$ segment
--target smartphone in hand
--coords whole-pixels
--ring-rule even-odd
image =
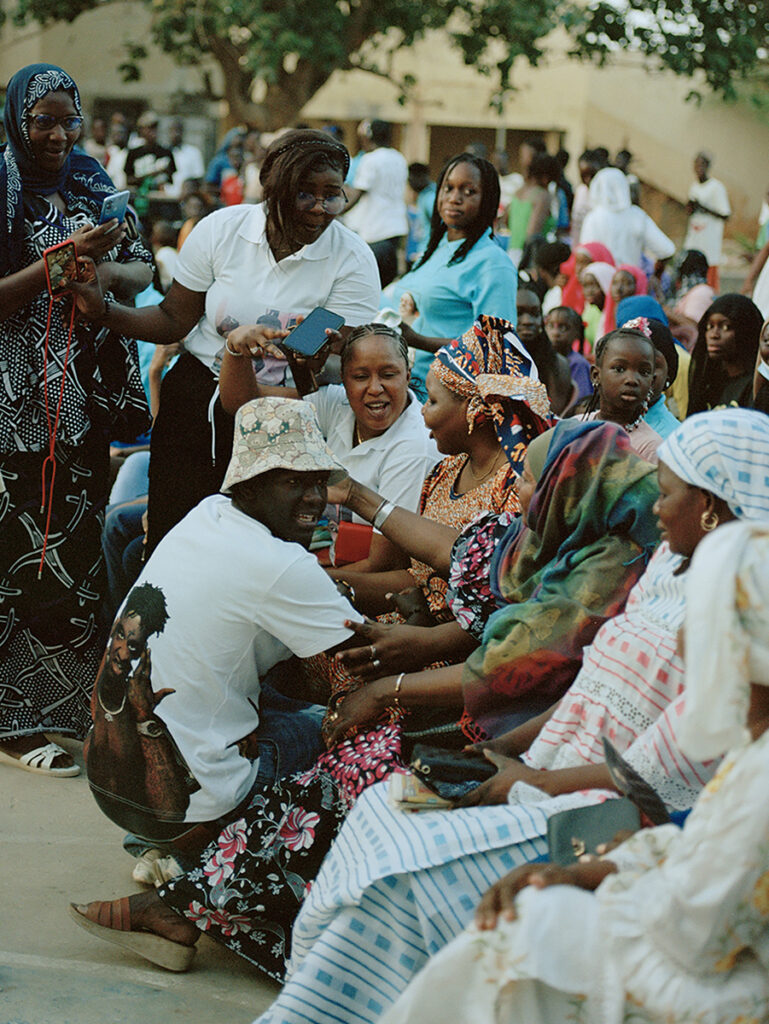
[[[79,275],[75,243],[71,241],[66,241],[47,249],[42,253],[44,262],[49,293],[55,298],[62,296],[68,291],[72,282],[79,280]]]
[[[309,313],[305,319],[281,342],[282,347],[289,349],[293,353],[304,358],[313,358],[328,342],[326,329],[338,330],[344,323],[344,318],[322,307],[317,307]]]
[[[97,227],[115,218],[120,222],[124,221],[130,196],[130,191],[125,190],[107,196],[104,200]]]

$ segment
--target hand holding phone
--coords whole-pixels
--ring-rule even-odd
[[[121,223],[124,221],[130,196],[130,191],[124,190],[107,196],[104,200],[97,226],[107,223],[111,220],[116,219]]]
[[[325,333],[327,329],[338,331],[340,327],[344,325],[344,318],[322,307],[317,307],[308,314],[291,332],[282,342],[283,347],[291,350],[294,354],[307,359],[315,357],[330,340]]]
[[[43,257],[49,293],[54,298],[63,296],[69,289],[71,283],[79,280],[79,274],[76,248],[74,242],[66,241],[54,246],[50,247],[43,252]]]

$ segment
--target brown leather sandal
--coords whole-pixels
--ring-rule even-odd
[[[131,915],[128,896],[112,901],[95,901],[85,905],[69,904],[69,914],[81,927],[100,938],[132,951],[149,961],[171,971],[183,972],[189,969],[196,952],[195,946],[173,941],[151,932],[131,930]]]

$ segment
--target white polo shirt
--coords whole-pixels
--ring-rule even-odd
[[[321,430],[335,456],[353,478],[401,507],[417,512],[424,479],[441,457],[423,421],[420,403],[410,391],[410,402],[398,419],[382,434],[352,447],[355,418],[343,386],[329,385],[304,398],[314,406]],[[354,517],[355,522],[365,522],[358,517]]]
[[[173,278],[189,290],[206,293],[205,314],[188,336],[184,347],[218,375],[226,335],[238,325],[263,323],[288,329],[295,325],[297,318],[320,305],[342,316],[350,327],[373,321],[380,305],[380,287],[378,271],[372,252],[360,238],[337,221],[333,221],[316,241],[276,263],[266,238],[264,205],[238,205],[211,213],[194,227],[180,252]],[[270,360],[275,369],[274,382],[282,382],[287,363]],[[262,382],[272,382],[271,378],[260,372]]]

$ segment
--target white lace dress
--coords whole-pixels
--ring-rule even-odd
[[[467,925],[483,893],[496,880],[517,865],[545,857],[547,817],[567,807],[598,802],[616,795],[597,790],[551,798],[530,786],[514,785],[508,805],[412,815],[389,808],[386,783],[370,787],[359,797],[328,855],[295,923],[287,982],[274,1005],[259,1019],[259,1024],[319,1024],[328,1020],[350,1024],[374,1024],[424,964]],[[582,670],[525,758],[535,768],[563,768],[603,762],[601,737],[606,734],[673,808],[690,808],[712,771],[683,759],[675,743],[677,705],[683,686],[683,666],[676,653],[676,636],[684,611],[682,576],[674,575],[682,561],[662,544],[629,597],[625,612],[604,624],[586,653]]]
[[[641,831],[611,855],[620,873],[608,876],[594,894],[566,886],[523,890],[517,899],[518,921],[502,921],[493,932],[467,931],[432,960],[380,1024],[568,1024],[760,1024],[769,1018],[769,809],[765,784],[769,769],[769,733],[727,756],[717,775],[707,786],[681,831],[672,825]]]

